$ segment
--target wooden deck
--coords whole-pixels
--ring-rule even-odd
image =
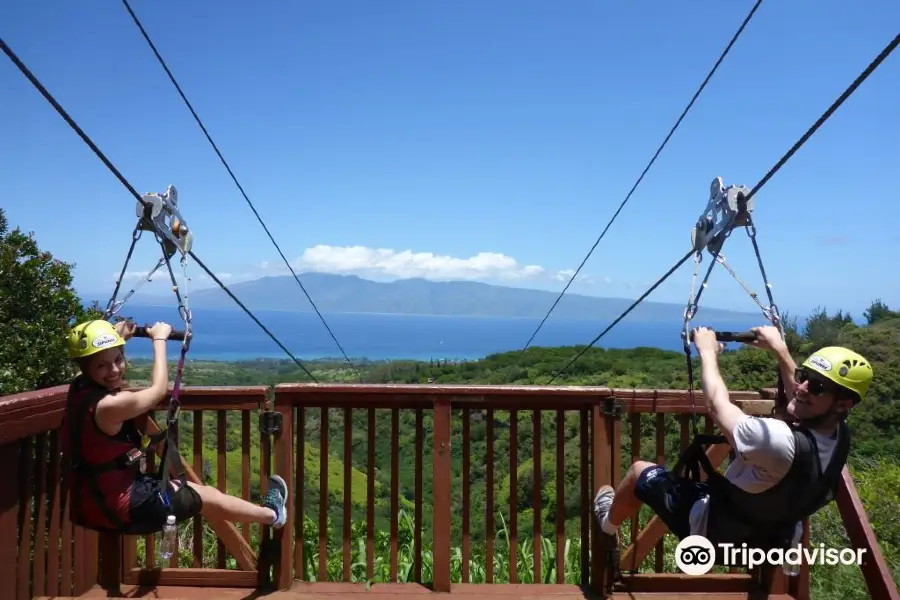
[[[809,568],[804,564],[794,578],[758,568],[696,577],[670,572],[662,543],[667,528],[656,517],[642,524],[636,515],[623,524],[618,569],[610,568],[607,543],[590,511],[591,499],[601,485],[617,485],[630,462],[641,459],[665,463],[689,443],[691,403],[686,391],[532,386],[283,384],[273,387],[182,387],[183,414],[193,413],[189,428],[194,443],[183,443],[185,475],[246,499],[264,494],[269,472],[283,475],[293,500],[284,529],[196,518],[178,533],[181,552],[164,564],[157,564],[154,537],[99,535],[71,523],[58,433],[66,403],[66,386],[0,398],[0,463],[17,466],[18,475],[0,489],[0,600],[63,600],[119,597],[156,599],[289,600],[374,597],[416,600],[446,595],[502,599],[591,599],[674,600],[684,598],[810,600]],[[853,547],[867,550],[862,570],[871,600],[900,600],[849,473],[845,470],[835,499]],[[749,414],[769,414],[775,390],[731,392],[732,401]],[[533,482],[546,481],[545,465],[557,473],[573,472],[575,478],[555,488],[554,509],[548,516],[546,490]],[[363,438],[365,490],[352,490],[355,441]],[[391,508],[376,523],[376,485],[381,485]],[[508,573],[495,568],[494,558],[509,535]],[[415,490],[401,491],[398,479],[401,465],[413,472]],[[709,459],[716,467],[728,457],[727,443],[709,448]],[[714,432],[699,389],[695,406],[708,434]],[[390,435],[391,450],[388,456],[376,455],[376,435]],[[500,501],[496,492],[503,477],[518,493]],[[474,444],[484,444],[485,465],[473,465]],[[400,412],[407,412],[408,440],[400,445]],[[508,446],[495,446],[497,428],[508,428]],[[331,473],[329,458],[343,455],[343,473]],[[484,497],[474,494],[474,472],[483,477]],[[318,478],[308,466],[307,452],[318,455]],[[342,494],[332,492],[328,477],[344,481]],[[522,481],[524,460],[530,461],[528,484]],[[258,438],[259,455],[251,457],[251,438]],[[363,512],[364,530],[350,517]],[[258,461],[258,475],[251,478],[251,462]],[[451,529],[454,514],[461,515],[460,526]],[[521,515],[523,496],[531,516]],[[215,535],[215,545],[203,544],[203,538]],[[407,583],[355,583],[361,580]],[[211,437],[213,452],[202,441]],[[473,534],[476,519],[482,535]],[[803,543],[809,545],[807,522]]]
[[[431,600],[449,595],[472,599],[486,597],[496,600],[592,600],[604,597],[574,585],[544,584],[456,584],[450,594],[440,594],[417,584],[376,584],[367,589],[364,584],[330,583],[310,585],[297,581],[290,589],[268,592],[231,588],[209,588],[169,586],[148,590],[135,586],[123,586],[118,597],[153,600],[315,600],[357,599],[372,596],[379,598],[394,596],[401,600]],[[762,595],[750,592],[615,592],[606,598],[613,600],[682,600],[686,599],[709,600],[753,600],[765,598],[772,600],[792,600],[792,596],[780,594]],[[106,590],[96,586],[78,598],[40,597],[34,600],[82,600],[107,598],[111,597]]]

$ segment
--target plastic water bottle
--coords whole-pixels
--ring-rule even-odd
[[[166,523],[162,531],[162,538],[159,547],[159,554],[162,561],[167,561],[174,555],[176,548],[176,531],[177,533],[176,519],[174,515],[168,515]]]
[[[800,571],[800,566],[797,564],[793,564],[786,562],[782,566],[783,573],[789,577],[794,577],[799,575]]]
[[[787,559],[787,552],[791,552],[792,557],[796,554],[802,561],[803,557],[803,553],[801,544],[803,532],[803,528],[801,523],[798,523],[795,528],[791,543],[790,549],[785,552],[785,559]],[[781,564],[783,573],[789,577],[795,577],[799,575],[800,571],[800,564],[792,564],[786,560]]]

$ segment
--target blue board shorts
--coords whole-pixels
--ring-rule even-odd
[[[693,506],[698,500],[708,495],[708,485],[681,478],[673,478],[671,474],[665,467],[655,465],[646,469],[639,475],[635,490],[636,497],[651,508],[667,526],[680,540],[690,535],[690,513]]]

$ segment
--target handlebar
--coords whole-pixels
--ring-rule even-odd
[[[751,343],[757,339],[756,333],[752,331],[742,332],[716,331],[715,334],[716,340],[722,342],[732,342]],[[690,331],[690,341],[694,342],[694,332]],[[682,331],[682,338],[684,338],[684,334]]]
[[[133,335],[134,338],[151,338],[150,334],[147,332],[147,328],[151,327],[151,324],[145,324],[143,327],[141,326],[136,327],[135,333]],[[184,341],[185,337],[185,330],[175,330],[173,329],[168,339],[172,341]]]

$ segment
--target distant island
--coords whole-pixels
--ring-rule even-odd
[[[468,281],[435,282],[420,278],[398,280],[391,282],[376,282],[353,275],[339,275],[309,272],[297,275],[322,313],[378,313],[420,315],[543,318],[558,295],[554,292],[511,287]],[[313,312],[312,308],[293,276],[274,276],[234,284],[227,286],[250,310]],[[633,303],[635,299],[596,297],[567,292],[554,310],[554,318],[614,319]],[[679,304],[644,301],[629,314],[629,320],[658,321],[669,322],[683,318],[684,305]],[[189,291],[189,301],[192,308],[227,309],[240,309],[219,287]],[[759,312],[725,310],[700,306],[698,314],[705,323],[740,320],[760,316]],[[172,305],[172,295],[150,295],[139,291],[131,301],[145,305]],[[105,303],[108,293],[82,295],[85,300],[97,299]],[[123,286],[123,294],[128,292],[129,286]]]

